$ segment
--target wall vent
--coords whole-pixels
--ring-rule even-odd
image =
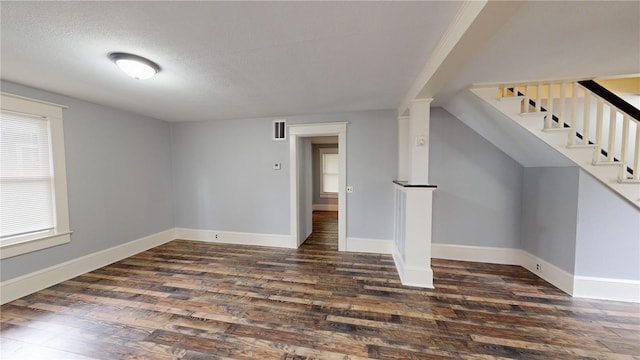
[[[276,140],[286,140],[286,121],[284,120],[276,120],[274,121],[273,132],[273,139]]]

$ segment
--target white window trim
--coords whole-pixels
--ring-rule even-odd
[[[324,198],[338,198],[338,192],[330,193],[332,192],[323,192],[324,186],[323,187],[324,180],[324,165],[323,154],[338,154],[338,148],[334,147],[324,148],[325,147],[317,149],[319,150],[319,191],[319,197]]]
[[[71,242],[70,235],[66,173],[62,111],[66,106],[1,92],[0,97],[1,110],[45,117],[49,120],[50,125],[51,147],[53,161],[55,210],[55,228],[51,231],[6,239],[0,243],[0,259],[3,259],[55,246]]]

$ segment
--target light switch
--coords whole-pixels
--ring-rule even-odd
[[[281,170],[281,163],[277,162],[274,162],[273,165],[273,170]]]
[[[353,186],[347,186],[346,189],[347,193],[353,193]]]

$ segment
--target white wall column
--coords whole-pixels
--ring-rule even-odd
[[[403,285],[433,288],[433,273],[431,267],[432,206],[433,194],[436,186],[426,185],[414,186],[396,182],[395,197],[396,208],[395,213],[395,227],[393,256],[400,279]]]
[[[429,138],[430,112],[430,105],[433,99],[417,99],[410,102],[409,113],[409,147],[408,151],[409,155],[408,183],[414,185],[428,185]]]
[[[409,142],[409,116],[399,116],[398,119],[398,172],[396,180],[403,181],[408,181],[409,177]]]
[[[433,288],[433,275],[431,264],[432,203],[435,186],[428,184],[430,106],[432,99],[416,99],[410,103],[408,117],[398,117],[398,124],[399,141],[398,146],[398,181],[395,181],[395,225],[393,258],[403,285]]]

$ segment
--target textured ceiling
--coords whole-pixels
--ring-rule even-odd
[[[395,108],[458,10],[461,2],[103,2],[3,2],[1,6],[1,79],[7,80],[127,110],[168,121],[187,121],[279,116],[355,110]],[[134,80],[121,73],[106,56],[114,51],[136,53],[157,62],[163,69],[156,77],[145,81]]]
[[[0,1],[0,78],[170,121],[188,121],[280,116],[372,109],[396,109],[462,4],[458,1],[386,2],[153,2],[14,2]],[[444,105],[457,93],[473,83],[548,79],[640,73],[640,1],[531,1],[525,3],[497,34],[474,56],[463,60],[467,63],[436,96],[433,105]],[[151,80],[137,81],[122,74],[106,56],[113,51],[130,52],[150,58],[162,67],[162,72]]]

